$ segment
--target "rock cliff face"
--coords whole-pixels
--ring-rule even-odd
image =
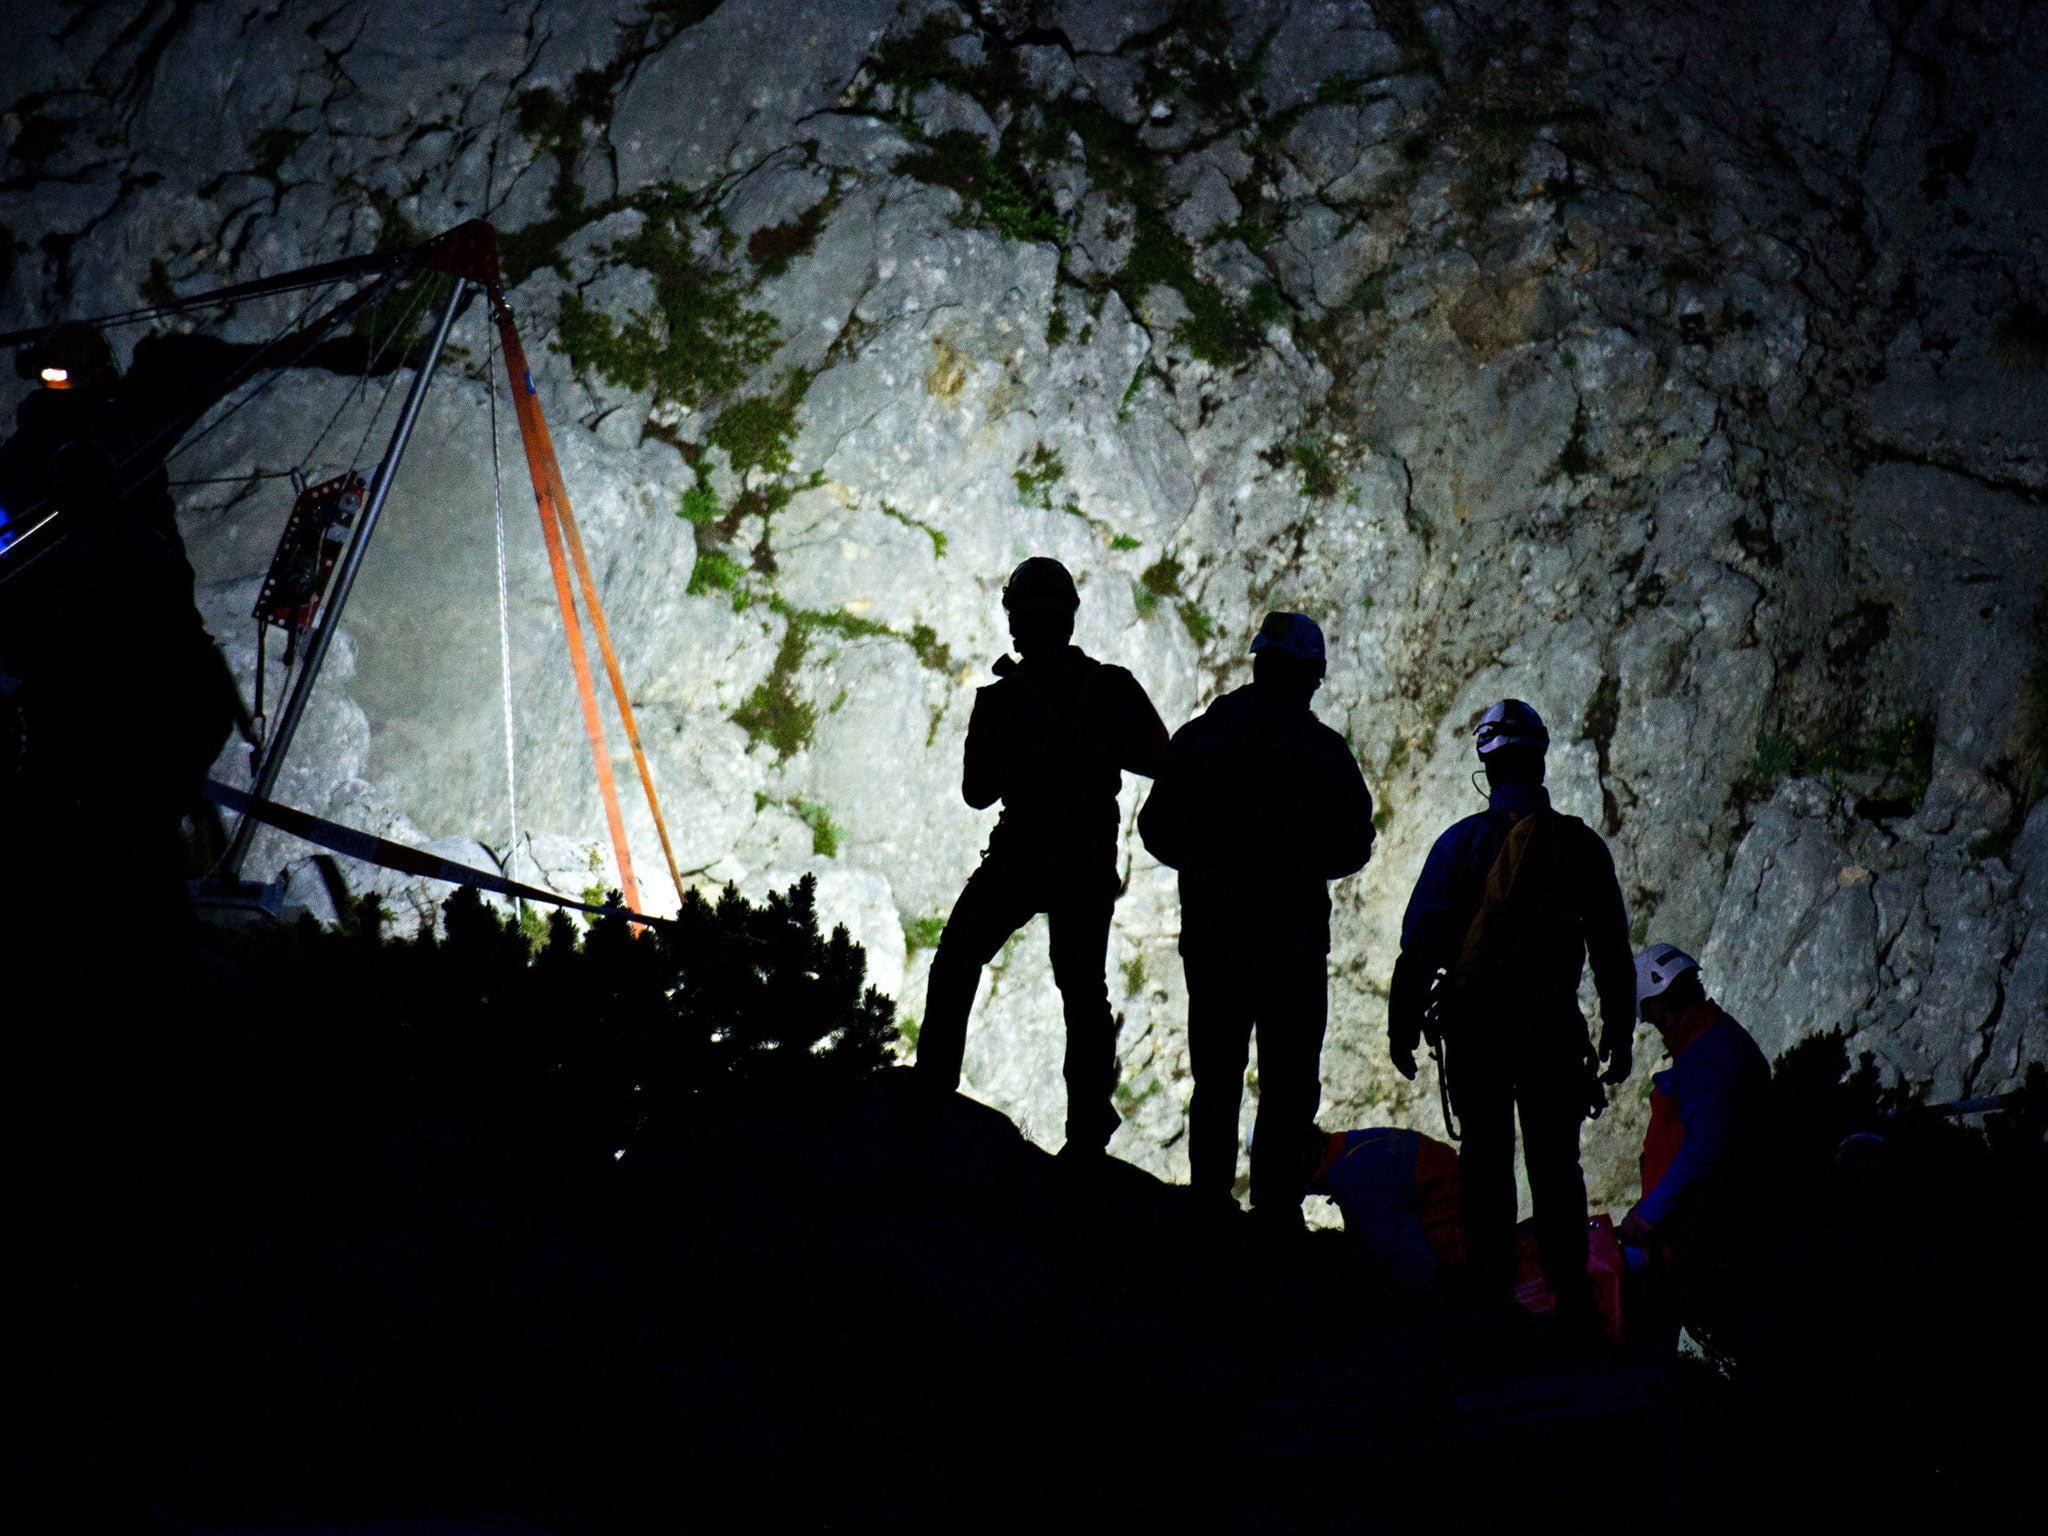
[[[166,3],[29,6],[1,63],[5,326],[91,314],[492,218],[686,870],[757,893],[809,871],[914,1019],[934,936],[989,827],[955,788],[971,692],[1006,645],[996,592],[1025,553],[1055,554],[1082,579],[1081,643],[1133,669],[1172,724],[1248,676],[1245,645],[1264,609],[1306,609],[1334,643],[1318,713],[1350,737],[1383,812],[1378,856],[1338,892],[1325,1120],[1438,1123],[1434,1082],[1395,1079],[1382,1048],[1384,992],[1406,893],[1436,832],[1476,806],[1469,729],[1487,702],[1518,694],[1552,722],[1552,789],[1613,845],[1637,931],[1700,949],[1714,989],[1771,1050],[1830,1026],[1936,1094],[1996,1090],[2048,1052],[2048,813],[2034,808],[2048,732],[2035,617],[2046,556],[2048,13],[2015,0],[1825,4],[1359,0],[746,0]],[[315,812],[487,856],[571,891],[614,879],[528,492],[505,480],[521,844],[507,846],[484,328],[473,310],[425,417],[283,795]],[[245,676],[254,660],[247,606],[290,498],[278,472],[350,463],[383,385],[304,370],[207,434],[173,466],[209,620]],[[1127,1119],[1114,1149],[1163,1173],[1181,1172],[1187,1073],[1172,880],[1137,847],[1131,786],[1114,953]],[[1059,1135],[1058,1004],[1036,928],[992,968],[968,1051],[971,1085],[1041,1140]],[[1653,1038],[1615,1109],[1587,1134],[1597,1198],[1627,1198]],[[258,339],[290,317],[287,298],[220,316],[223,334]],[[632,844],[651,906],[673,900],[643,811]],[[290,869],[304,847],[274,841],[257,864]]]

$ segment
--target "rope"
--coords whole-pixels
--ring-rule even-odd
[[[387,328],[381,336],[373,338],[373,345],[367,350],[362,375],[344,394],[313,444],[301,457],[298,468],[303,472],[312,462],[350,404],[366,396],[370,379],[394,339],[409,328],[424,299],[427,285],[422,284],[413,306],[398,324]],[[397,377],[395,366],[372,420],[372,426],[388,400]],[[368,428],[359,444],[355,459],[343,467],[344,471],[355,468],[368,441]],[[390,274],[380,280],[383,284],[394,286],[403,279],[401,274]]]
[[[519,844],[516,789],[514,713],[510,651],[506,543],[501,491],[501,474],[494,365],[496,337],[487,320],[487,348],[485,379],[488,393],[501,676],[501,686],[507,790],[509,839],[506,867],[511,868]]]
[[[165,466],[185,454],[272,387],[280,376],[276,371],[258,368],[263,359],[289,337],[302,331],[309,316],[324,302],[338,285],[338,281],[329,284],[269,338],[243,368],[250,377],[234,387],[238,389],[250,384],[254,386],[205,425],[174,444],[161,460]],[[144,446],[144,450],[153,449],[165,434],[161,432]]]
[[[510,387],[577,686],[580,704],[626,904],[638,909],[640,902],[613,771],[606,744],[585,642],[569,582],[556,489],[558,476],[548,473],[554,455],[533,387],[531,374],[508,307],[497,298],[497,320]]]
[[[244,485],[252,482],[282,478],[290,478],[294,471],[290,470],[274,471],[253,471],[236,475],[195,477],[167,480],[169,488],[182,488],[201,485],[224,484]]]
[[[366,365],[364,377],[364,389],[375,363],[380,360],[391,338],[406,334],[425,302],[431,283],[421,283],[411,306],[399,322],[386,335]],[[397,384],[400,370],[394,367],[349,464],[360,463],[368,442]]]
[[[665,860],[680,902],[686,896],[682,877],[679,873],[647,759],[586,554],[559,469],[550,450],[549,462],[561,518],[578,578],[637,769],[651,811]]]

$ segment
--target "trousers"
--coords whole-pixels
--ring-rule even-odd
[[[1115,876],[1085,878],[998,855],[985,859],[963,889],[944,928],[928,982],[926,1016],[918,1040],[915,1068],[921,1085],[944,1094],[958,1088],[968,1021],[983,969],[1017,930],[1041,912],[1049,918],[1052,972],[1062,998],[1066,1035],[1064,1073],[1068,1101],[1067,1142],[1088,1151],[1105,1147],[1121,1119],[1115,1107],[1117,1025],[1110,1006],[1106,975],[1107,944],[1115,897]]]
[[[1561,1316],[1588,1314],[1595,1304],[1588,1276],[1588,1204],[1579,1150],[1580,1128],[1588,1108],[1584,1065],[1567,1057],[1541,1062],[1454,1060],[1450,1089],[1464,1136],[1460,1157],[1467,1260],[1471,1281],[1482,1296],[1509,1298],[1516,1287],[1515,1227],[1518,1201],[1514,1175],[1515,1124],[1518,1113],[1542,1267]]]
[[[1256,1031],[1259,1053],[1258,1109],[1250,1163],[1253,1207],[1283,1214],[1290,1206],[1298,1216],[1307,1176],[1304,1153],[1320,1101],[1320,1054],[1327,1023],[1327,956],[1313,946],[1256,943],[1184,945],[1182,958],[1188,991],[1188,1038],[1194,1085],[1189,1114],[1190,1187],[1209,1200],[1230,1195],[1235,1180],[1238,1117],[1252,1037]]]

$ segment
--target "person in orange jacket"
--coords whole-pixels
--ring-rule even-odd
[[[1748,1031],[1706,995],[1698,962],[1674,945],[1652,943],[1635,959],[1639,1014],[1657,1029],[1673,1064],[1652,1078],[1651,1117],[1641,1156],[1641,1197],[1616,1229],[1640,1297],[1636,1314],[1651,1316],[1650,1332],[1675,1336],[1683,1269],[1700,1255],[1687,1252],[1698,1233],[1688,1230],[1703,1198],[1742,1147],[1770,1079],[1770,1066]]]

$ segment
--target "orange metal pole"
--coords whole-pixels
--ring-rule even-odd
[[[566,497],[558,492],[559,475],[547,429],[535,395],[525,356],[508,307],[493,293],[493,302],[517,417],[576,679],[586,733],[590,742],[626,905],[635,911],[641,907],[616,786],[609,757],[582,628],[575,611],[564,551],[561,516],[567,510]]]

